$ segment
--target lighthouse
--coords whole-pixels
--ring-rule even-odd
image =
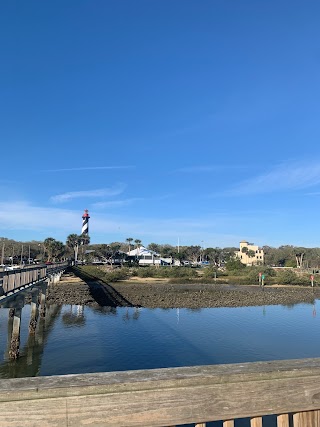
[[[89,219],[90,217],[87,209],[85,209],[83,214],[82,217],[82,230],[81,232],[82,236],[88,236],[89,232]]]

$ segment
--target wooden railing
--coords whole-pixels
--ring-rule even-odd
[[[233,427],[235,418],[251,418],[251,427],[262,427],[264,415],[277,414],[277,427],[320,427],[320,359],[304,359],[298,360],[264,362],[132,371],[0,380],[0,427],[33,426],[127,426],[154,427],[175,426],[192,423],[199,427],[204,427],[208,421],[223,420],[223,427]]]
[[[55,263],[57,264],[47,265],[43,264],[41,265],[8,271],[0,272],[0,286],[1,294],[7,294],[15,291],[26,286],[37,282],[45,279],[49,274],[53,274],[56,272],[64,270],[68,264],[66,263]]]

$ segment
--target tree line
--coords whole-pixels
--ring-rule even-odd
[[[68,258],[92,261],[93,259],[100,260],[104,262],[111,262],[115,257],[125,259],[127,253],[142,246],[142,240],[129,237],[123,242],[114,242],[98,244],[90,244],[90,238],[85,235],[70,234],[67,238],[65,243],[57,240],[52,237],[48,237],[42,241],[35,241],[35,240],[24,242],[6,238],[4,237],[0,238],[0,252],[3,263],[15,263],[26,262],[30,259],[42,261],[57,261],[64,260]],[[240,249],[237,247],[212,247],[204,248],[199,245],[181,246],[177,247],[169,244],[160,244],[152,242],[145,247],[164,258],[172,258],[176,260],[184,261],[188,260],[192,263],[207,261],[214,266],[220,267],[234,257],[234,253]],[[313,248],[299,247],[291,245],[283,245],[278,247],[263,246],[264,254],[264,264],[270,266],[293,267],[320,268],[320,248],[317,247]]]

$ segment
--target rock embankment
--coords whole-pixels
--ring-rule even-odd
[[[140,306],[152,308],[181,308],[228,307],[254,306],[273,305],[290,305],[298,303],[313,303],[316,298],[320,298],[320,290],[314,291],[310,288],[278,287],[280,288],[270,287],[261,288],[257,286],[239,286],[190,284],[186,285],[167,285],[145,284],[138,285],[114,284],[115,288],[128,300],[135,306]]]
[[[93,296],[87,283],[72,274],[66,273],[68,274],[63,275],[61,281],[56,284],[49,286],[47,292],[47,296],[46,298],[48,303],[57,304],[82,305],[98,305]]]
[[[84,281],[71,274],[66,274],[58,284],[48,287],[47,301],[52,303],[99,306],[133,306],[153,308],[183,308],[228,307],[275,305],[290,305],[298,303],[314,303],[315,299],[320,298],[320,289],[315,289],[303,287],[269,287],[261,288],[257,286],[236,286],[204,284],[176,284],[172,285],[161,283],[121,283],[105,284],[100,281]]]

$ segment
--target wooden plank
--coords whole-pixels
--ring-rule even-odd
[[[195,423],[203,423],[204,421],[227,420],[248,417],[260,417],[264,415],[306,411],[320,408],[320,359],[306,359],[294,361],[263,362],[240,364],[148,370],[30,378],[4,380],[0,382],[0,427],[17,426],[34,427],[50,425],[67,425],[71,427],[86,426],[135,426],[154,427]]]
[[[293,416],[293,423],[294,427],[320,427],[320,411],[318,410],[314,410],[316,411],[311,411],[296,413]]]
[[[194,426],[196,427],[206,427],[206,423],[199,423]]]
[[[254,417],[256,418],[251,418],[250,422],[250,426],[253,427],[262,427],[262,417]]]
[[[289,427],[289,415],[287,414],[282,414],[277,416],[277,427]]]
[[[234,427],[234,420],[227,420],[223,422],[223,427]]]

